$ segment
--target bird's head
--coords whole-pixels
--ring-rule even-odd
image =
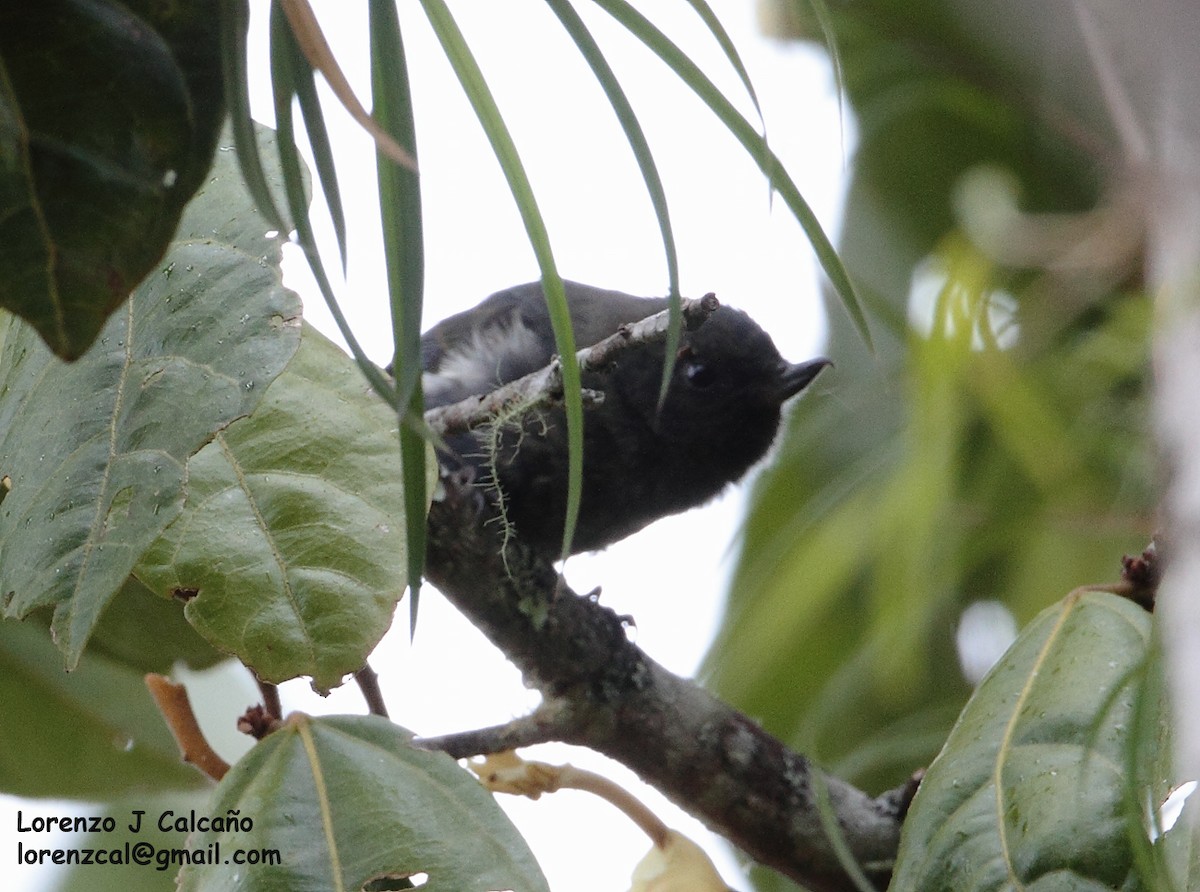
[[[808,386],[829,361],[823,358],[793,365],[783,359],[768,334],[743,311],[721,305],[697,330],[683,332],[668,393],[660,407],[658,398],[663,359],[662,348],[629,365],[617,376],[623,380],[622,392],[662,437],[686,449],[728,456],[730,463],[747,467],[764,455],[777,433],[783,404]]]

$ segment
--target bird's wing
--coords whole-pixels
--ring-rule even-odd
[[[553,330],[540,283],[536,282],[514,287],[492,295],[475,307],[450,317],[434,326],[422,338],[423,383],[428,407],[446,405],[488,391],[546,366],[556,352]],[[643,298],[572,282],[563,282],[578,347],[588,346],[615,332],[623,324],[653,314],[666,306],[666,298]]]

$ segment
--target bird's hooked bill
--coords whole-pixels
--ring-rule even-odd
[[[780,403],[784,402],[804,390],[817,376],[826,367],[832,365],[831,360],[821,357],[806,362],[793,364],[786,364],[779,380],[778,398]]]

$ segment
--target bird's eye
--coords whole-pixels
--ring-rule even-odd
[[[686,380],[693,386],[699,388],[705,388],[714,383],[716,376],[712,367],[696,359],[690,359],[685,362],[683,370]]]

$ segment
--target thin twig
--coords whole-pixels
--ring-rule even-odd
[[[211,747],[200,728],[192,707],[185,687],[162,675],[148,672],[144,680],[158,708],[180,748],[183,761],[193,764],[204,773],[219,782],[231,767]]]
[[[480,755],[490,755],[561,739],[564,732],[570,725],[567,716],[544,704],[532,714],[515,719],[505,724],[439,736],[413,739],[412,745],[427,750],[444,752],[456,759]]]
[[[364,697],[370,713],[385,718],[389,716],[378,682],[378,675],[369,664],[365,663],[363,667],[354,674],[355,681]]]
[[[264,709],[268,715],[276,719],[282,719],[282,706],[278,686],[271,683],[262,681],[256,678],[256,682],[258,686],[263,703]]]
[[[490,791],[521,795],[537,801],[543,793],[553,793],[563,789],[574,789],[590,793],[610,803],[628,817],[649,836],[653,844],[660,849],[666,845],[670,832],[666,824],[643,803],[614,781],[599,774],[568,764],[557,766],[538,761],[525,760],[511,750],[491,755],[481,761],[473,762],[468,765]]]

